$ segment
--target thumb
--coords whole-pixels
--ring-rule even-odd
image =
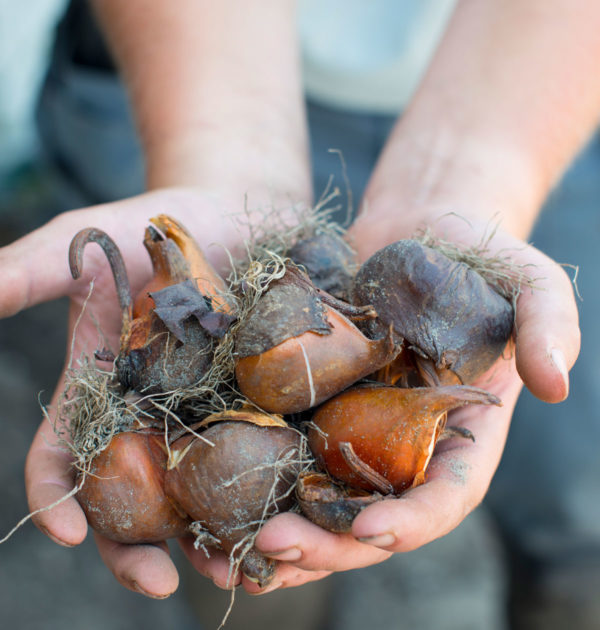
[[[569,381],[568,372],[577,358],[580,347],[580,334],[578,322],[578,313],[571,281],[561,267],[539,251],[532,247],[527,247],[523,253],[529,253],[527,262],[532,264],[539,279],[534,280],[534,286],[523,290],[517,301],[516,332],[516,360],[519,373],[528,389],[537,397],[545,402],[556,403],[565,399],[569,391]]]

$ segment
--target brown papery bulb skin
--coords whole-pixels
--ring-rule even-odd
[[[331,327],[331,334],[323,335],[308,331],[301,335],[288,339],[259,355],[248,356],[238,360],[235,372],[239,388],[247,398],[266,411],[284,414],[301,412],[317,405],[388,363],[396,356],[399,351],[390,336],[375,340],[371,340],[364,336],[352,322],[332,308],[326,306],[326,317]]]
[[[164,491],[164,479],[166,471],[167,457],[163,449],[162,436],[159,432],[146,430],[142,432],[125,432],[115,435],[107,448],[95,457],[83,486],[76,496],[85,514],[89,524],[95,531],[114,541],[122,543],[153,543],[188,534],[189,520],[178,513]]]
[[[189,267],[189,277],[194,279],[200,292],[211,301],[213,309],[224,312],[230,312],[231,308],[224,296],[227,290],[226,283],[208,261],[199,245],[183,225],[170,216],[162,214],[151,219],[152,224],[158,228],[165,236],[177,245]]]
[[[502,353],[513,329],[514,313],[511,304],[488,284],[481,275],[464,263],[453,261],[437,250],[425,246],[414,240],[402,240],[381,249],[364,263],[354,278],[353,301],[357,304],[371,304],[378,313],[378,319],[368,324],[374,335],[390,327],[423,357],[429,358],[440,373],[439,383],[449,383],[443,373],[446,369],[454,372],[463,384],[472,383],[489,368]]]
[[[308,437],[310,448],[320,464],[329,474],[353,487],[372,491],[381,489],[351,467],[340,446],[349,443],[358,458],[390,485],[389,491],[396,494],[425,481],[425,473],[437,441],[445,425],[447,411],[469,404],[501,404],[498,398],[478,388],[463,386],[406,389],[377,386],[359,386],[348,390],[326,402],[316,411]]]
[[[303,515],[323,529],[336,533],[350,533],[354,518],[366,507],[382,499],[381,495],[376,492],[372,493],[356,489],[343,487],[335,482],[328,476],[321,473],[308,472],[300,475],[296,489],[296,495]]]
[[[212,445],[201,439],[187,435],[174,442],[172,448],[176,465],[166,474],[166,493],[195,521],[199,521],[220,543],[223,550],[237,559],[242,549],[233,548],[244,539],[252,536],[267,517],[290,508],[294,501],[291,490],[300,471],[301,435],[294,430],[275,426],[259,426],[246,422],[223,421],[213,425],[201,434]],[[252,547],[241,561],[242,572],[263,586],[268,584],[273,575],[275,563],[261,555]]]
[[[150,312],[133,320],[128,338],[126,351],[118,355],[116,364],[119,381],[127,387],[141,393],[161,393],[187,387],[200,380],[209,368],[212,360],[210,349],[210,338],[194,318],[183,323],[185,334],[185,343],[181,343],[169,331],[162,320],[154,312]]]

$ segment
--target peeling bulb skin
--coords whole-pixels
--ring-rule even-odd
[[[301,468],[301,436],[294,430],[277,426],[260,426],[244,421],[223,421],[212,425],[201,434],[214,445],[187,435],[174,442],[173,449],[187,452],[175,466],[166,473],[166,493],[195,521],[199,521],[210,534],[220,541],[222,548],[235,562],[240,561],[243,572],[262,585],[267,585],[273,574],[273,562],[263,558],[253,547],[253,537],[264,520],[278,512],[288,510],[294,503],[292,489]]]
[[[309,445],[318,462],[330,475],[352,487],[371,491],[380,489],[372,481],[370,476],[361,472],[360,461],[368,471],[372,471],[387,480],[396,494],[425,481],[425,473],[437,442],[445,427],[447,411],[469,404],[500,405],[500,399],[483,390],[466,386],[404,389],[378,386],[357,386],[342,393],[323,404],[312,417],[315,428],[309,430]],[[342,446],[350,444],[359,464],[350,461]]]
[[[252,309],[239,328],[236,335],[236,356],[242,359],[249,356],[257,356],[291,338],[299,336],[309,331],[318,335],[325,336],[331,334],[331,326],[327,316],[326,308],[308,277],[293,265],[287,267],[284,277],[272,282],[269,287]]]
[[[164,480],[167,459],[161,432],[147,430],[142,432],[125,432],[114,436],[107,448],[95,457],[83,486],[76,496],[86,516],[89,525],[97,532],[114,541],[127,544],[160,542],[167,539],[187,535],[190,520],[180,515],[164,492]]]
[[[190,277],[196,282],[199,291],[210,299],[214,310],[229,313],[232,309],[223,296],[227,288],[225,282],[208,261],[202,250],[192,236],[183,225],[171,217],[162,214],[151,219],[152,224],[177,245],[188,265]]]
[[[440,373],[451,369],[464,384],[471,383],[488,369],[502,353],[513,329],[514,313],[511,304],[494,290],[478,273],[463,263],[452,261],[440,252],[412,240],[402,240],[380,250],[364,263],[354,279],[353,301],[358,304],[371,304],[379,315],[378,321],[367,324],[373,333],[390,326],[423,356],[429,358]],[[442,374],[440,382],[449,382]]]
[[[152,312],[145,316],[134,320],[131,329],[126,353],[121,353],[117,358],[116,365],[118,377],[121,384],[142,394],[161,393],[188,386],[200,380],[209,368],[211,363],[211,343],[209,337],[195,319],[184,323],[185,343],[182,343],[171,334],[163,322]]]
[[[300,412],[317,405],[393,360],[400,350],[390,336],[377,340],[369,340],[349,320],[333,309],[326,307],[327,319],[331,327],[330,334],[325,336],[310,332],[291,338],[259,355],[245,357],[237,361],[235,373],[240,390],[250,400],[266,411],[285,414]]]
[[[296,495],[303,514],[312,522],[326,530],[336,533],[350,533],[354,519],[365,507],[383,499],[382,495],[344,487],[333,482],[326,474],[309,472],[300,475],[296,490]]]
[[[143,243],[152,261],[153,277],[138,293],[134,302],[133,313],[134,318],[138,318],[151,312],[154,308],[154,302],[150,296],[150,293],[158,291],[168,286],[182,282],[191,277],[190,268],[180,249],[174,241],[165,239],[154,228],[150,227],[146,229]]]

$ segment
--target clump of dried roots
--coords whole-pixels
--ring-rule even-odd
[[[477,245],[469,246],[459,245],[436,236],[429,228],[419,231],[413,238],[423,245],[439,251],[451,260],[465,264],[482,276],[492,288],[515,306],[518,297],[524,288],[536,288],[536,282],[539,278],[532,277],[532,264],[518,264],[511,258],[509,250],[492,251],[491,242],[498,228],[496,225],[491,231],[484,233]]]
[[[341,204],[336,203],[340,196],[340,192],[330,180],[317,203],[314,207],[295,205],[285,209],[275,208],[260,210],[260,222],[251,217],[247,211],[243,216],[246,218],[238,217],[238,221],[250,233],[246,245],[246,256],[242,259],[233,261],[233,265],[238,274],[243,274],[254,261],[269,260],[273,255],[285,258],[292,247],[298,242],[323,234],[342,240],[346,230],[330,218],[341,209]]]

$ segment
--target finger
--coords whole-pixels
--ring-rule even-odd
[[[256,595],[265,594],[279,589],[300,586],[309,582],[320,580],[330,575],[332,571],[307,571],[287,563],[278,563],[276,573],[271,583],[267,586],[261,589],[256,583],[248,579],[244,576],[242,580],[242,585],[249,594]]]
[[[73,281],[67,264],[67,253],[70,240],[77,230],[77,221],[70,223],[69,216],[76,216],[74,212],[58,217],[10,245],[0,249],[0,266],[2,270],[0,277],[0,316],[4,317],[12,315],[30,306],[66,295]]]
[[[75,498],[65,498],[75,486],[74,472],[72,466],[72,458],[65,448],[57,443],[57,437],[48,422],[44,422],[37,432],[26,460],[25,473],[25,480],[30,512],[41,510],[31,517],[38,528],[60,545],[73,546],[79,544],[85,539],[87,532],[87,523],[84,514]],[[45,508],[56,504],[50,509]]]
[[[177,571],[169,555],[167,543],[128,545],[111,541],[95,533],[96,542],[101,558],[122,585],[131,590],[156,599],[164,599],[173,593],[178,587],[179,579]]]
[[[201,574],[210,579],[220,588],[229,590],[241,583],[241,572],[230,561],[228,556],[224,553],[213,548],[194,548],[194,538],[181,538],[178,542],[184,553],[194,568]]]
[[[285,513],[270,519],[262,528],[256,540],[256,547],[267,556],[280,561],[284,561],[307,571],[338,571],[367,566],[387,558],[389,553],[359,542],[350,534],[334,534],[319,527],[297,514]]]
[[[0,317],[7,317],[31,306],[76,292],[85,293],[90,280],[95,277],[108,278],[111,274],[106,258],[100,247],[94,244],[86,247],[82,279],[73,281],[68,262],[68,251],[71,240],[79,230],[89,226],[100,225],[116,239],[117,243],[134,242],[139,249],[139,265],[145,265],[149,273],[149,264],[142,252],[141,228],[137,221],[123,221],[123,215],[133,213],[142,202],[138,200],[120,203],[120,214],[110,204],[87,209],[64,213],[10,245],[0,249],[0,297]],[[112,285],[111,281],[105,283],[108,287]]]
[[[504,402],[504,407],[466,408],[452,414],[449,418],[449,424],[469,428],[476,437],[475,443],[458,438],[440,442],[428,468],[426,483],[405,493],[399,498],[381,501],[368,507],[355,518],[351,533],[360,541],[388,551],[401,552],[413,550],[446,534],[456,527],[483,499],[500,459],[506,438],[511,414],[520,389],[520,384],[516,378],[500,387],[496,386],[495,390]]]
[[[569,382],[568,372],[577,358],[580,347],[580,334],[578,322],[578,314],[571,281],[562,268],[540,252],[530,247],[519,254],[530,262],[536,279],[533,288],[524,288],[518,299],[516,315],[516,358],[518,371],[528,389],[537,397],[544,401],[553,403],[562,401],[568,396]]]
[[[60,545],[72,546],[81,543],[87,534],[87,525],[84,513],[74,497],[65,498],[75,487],[76,470],[74,466],[74,458],[66,443],[70,438],[62,423],[66,418],[58,418],[61,397],[65,388],[65,377],[64,373],[57,385],[51,404],[46,408],[47,416],[39,427],[26,460],[25,471],[26,490],[31,512],[38,512],[32,517],[35,524],[47,535]],[[92,352],[97,345],[98,334],[92,321],[81,322],[73,341],[69,341],[68,354],[68,362],[86,352]],[[69,313],[69,330],[73,331],[80,312],[80,307],[72,302]],[[88,340],[93,340],[94,343],[87,347]],[[46,508],[56,503],[50,510]]]

